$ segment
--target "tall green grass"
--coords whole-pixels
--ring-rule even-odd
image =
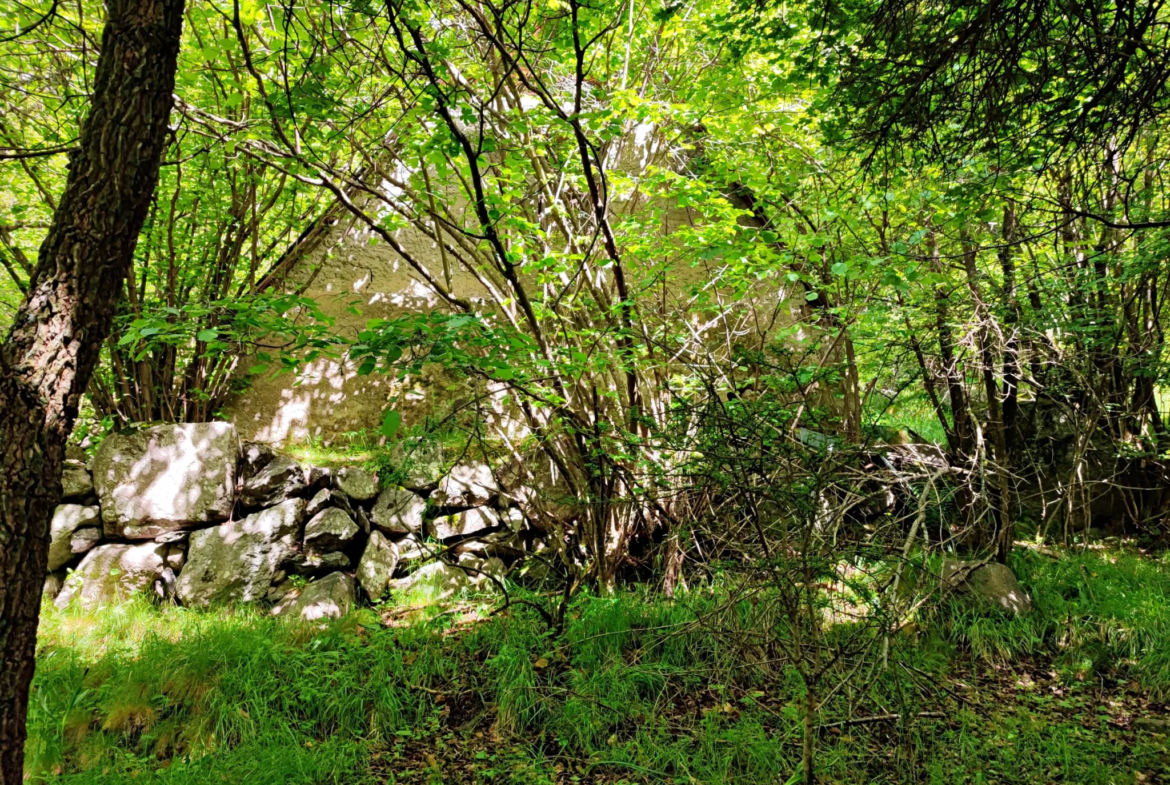
[[[801,680],[794,670],[755,651],[744,640],[773,624],[765,603],[727,602],[726,591],[709,585],[671,601],[641,589],[609,597],[582,596],[573,604],[564,636],[553,638],[531,612],[492,616],[490,602],[433,609],[389,625],[368,609],[322,627],[291,624],[249,609],[196,611],[136,601],[94,613],[46,608],[29,722],[28,771],[31,782],[108,783],[183,783],[562,782],[787,783],[799,766]],[[817,768],[828,782],[1050,782],[1055,769],[1066,782],[1133,782],[1133,772],[1170,762],[1164,743],[1085,731],[1082,721],[1013,704],[976,710],[955,704],[939,686],[974,662],[1009,666],[1018,657],[1055,657],[1074,681],[1084,668],[1131,672],[1154,695],[1167,688],[1166,562],[1122,554],[1069,555],[1059,560],[1023,552],[1014,565],[1037,602],[1034,614],[1016,619],[949,601],[934,609],[913,634],[894,639],[888,669],[868,660],[823,709],[825,723],[889,710],[911,718],[921,711],[946,709],[946,718],[867,725],[822,735]],[[428,771],[427,755],[437,755],[438,770]],[[464,755],[449,771],[446,755]]]
[[[1016,550],[1011,566],[1034,599],[1033,613],[1019,617],[976,610],[959,598],[945,604],[925,622],[942,630],[984,662],[1004,664],[1022,656],[1051,655],[1067,674],[1083,679],[1106,671],[1138,678],[1144,690],[1157,700],[1170,699],[1170,565],[1165,556],[1153,557],[1134,553],[1099,551],[1060,554],[1058,558],[1029,549]]]

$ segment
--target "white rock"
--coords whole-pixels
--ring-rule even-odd
[[[347,614],[354,604],[354,582],[352,577],[340,572],[334,572],[305,586],[299,593],[287,595],[272,611],[277,615],[295,617],[308,621],[326,618],[337,618]]]
[[[383,490],[379,495],[371,513],[373,525],[383,531],[395,534],[409,534],[421,532],[425,523],[423,517],[426,510],[426,501],[407,489],[390,487]]]
[[[435,539],[446,540],[461,537],[466,537],[499,528],[501,524],[495,513],[488,508],[476,507],[465,511],[438,518],[432,521],[432,529]]]
[[[62,590],[56,599],[57,607],[63,607],[76,599],[85,608],[124,601],[134,594],[149,590],[165,569],[166,545],[154,543],[136,544],[113,543],[96,547],[88,553],[77,568],[68,577]]]
[[[55,508],[51,523],[48,568],[51,572],[63,566],[71,560],[75,552],[72,548],[72,537],[79,528],[101,524],[101,510],[95,506],[84,506],[66,503]]]
[[[107,436],[94,457],[94,481],[100,500],[106,535],[114,538],[147,539],[169,531],[193,528],[228,519],[233,507],[239,442],[235,426],[224,422],[163,425]]]
[[[431,497],[432,503],[438,506],[476,506],[486,504],[499,494],[499,488],[490,468],[485,463],[457,464],[439,483],[438,487]]]
[[[399,562],[399,554],[397,546],[378,531],[372,531],[358,566],[357,575],[358,582],[369,597],[376,600],[382,597]]]

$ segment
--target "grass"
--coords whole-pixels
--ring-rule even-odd
[[[31,782],[174,783],[790,783],[799,763],[801,681],[795,672],[756,657],[727,631],[756,629],[767,621],[751,603],[726,605],[724,592],[708,587],[671,602],[639,590],[606,598],[585,596],[575,601],[564,637],[552,639],[533,615],[491,615],[492,604],[471,599],[409,613],[400,608],[366,609],[322,628],[292,624],[249,610],[195,611],[137,601],[92,614],[46,607],[29,721],[28,771]],[[830,728],[819,735],[818,771],[824,782],[1026,782],[1125,783],[1170,781],[1170,753],[1164,736],[1132,730],[1133,716],[1165,712],[1167,673],[1169,567],[1163,560],[1116,553],[1071,554],[1059,560],[1023,551],[1014,566],[1036,597],[1036,612],[1021,619],[974,611],[958,602],[943,603],[892,645],[891,668],[861,668],[825,707],[820,721],[833,722],[887,712],[909,717],[932,711],[944,716]]]

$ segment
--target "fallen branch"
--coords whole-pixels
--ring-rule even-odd
[[[857,718],[818,725],[815,729],[819,731],[829,729],[861,725],[872,724],[880,722],[901,720],[903,715],[894,713]],[[915,718],[942,718],[946,716],[943,712],[933,711],[921,712],[911,716]]]

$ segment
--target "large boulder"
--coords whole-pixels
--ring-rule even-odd
[[[357,467],[343,467],[332,476],[335,487],[351,499],[357,502],[366,502],[374,499],[378,492],[378,479],[376,474]]]
[[[430,497],[431,502],[436,506],[469,507],[486,505],[501,492],[490,468],[481,462],[473,464],[458,464],[439,482],[438,487]]]
[[[283,456],[274,458],[245,480],[241,488],[240,501],[245,508],[252,509],[271,506],[292,497],[303,495],[307,487],[305,476],[301,467],[291,459]]]
[[[487,508],[476,507],[457,513],[437,518],[432,522],[433,537],[443,541],[469,537],[497,530],[502,525],[495,512]]]
[[[426,502],[414,493],[403,488],[391,487],[383,490],[379,495],[371,513],[373,525],[382,531],[394,534],[411,534],[421,532],[424,526],[424,514],[426,510]]]
[[[303,519],[304,499],[290,499],[276,506],[253,514],[244,519],[195,532],[191,535],[185,564],[178,579],[177,596],[187,606],[205,606],[213,602],[243,602],[264,599],[278,567],[294,549]]]
[[[234,502],[239,441],[235,427],[228,422],[163,425],[110,435],[102,442],[94,458],[94,481],[100,500],[106,535],[111,538],[148,539],[165,532],[199,527],[225,520],[230,516]]]
[[[63,607],[76,599],[85,608],[122,601],[137,593],[148,591],[162,575],[166,568],[165,559],[167,546],[155,543],[132,544],[114,543],[96,547],[88,553],[77,568],[70,574],[56,600],[57,607]]]
[[[73,504],[65,504],[56,507],[51,522],[48,569],[50,572],[58,569],[70,561],[76,552],[72,546],[73,535],[80,529],[100,525],[100,509],[95,506],[84,506]]]
[[[307,585],[298,593],[289,593],[273,610],[274,614],[312,621],[323,618],[337,618],[347,614],[354,604],[355,591],[353,578],[344,573],[334,572]]]
[[[306,524],[303,541],[306,553],[318,555],[345,549],[354,539],[360,531],[359,527],[348,514],[337,508],[327,508],[316,515]]]
[[[83,462],[72,459],[67,459],[63,467],[62,482],[62,500],[66,502],[84,502],[94,495],[94,484],[90,473]]]
[[[1019,585],[1015,574],[1005,565],[994,562],[948,560],[944,562],[942,570],[942,582],[958,592],[968,595],[982,605],[1001,609],[1019,615],[1029,613],[1032,607],[1031,598]]]
[[[357,578],[364,591],[372,599],[378,599],[385,593],[390,579],[398,564],[399,554],[397,546],[377,530],[371,533],[358,567]]]

